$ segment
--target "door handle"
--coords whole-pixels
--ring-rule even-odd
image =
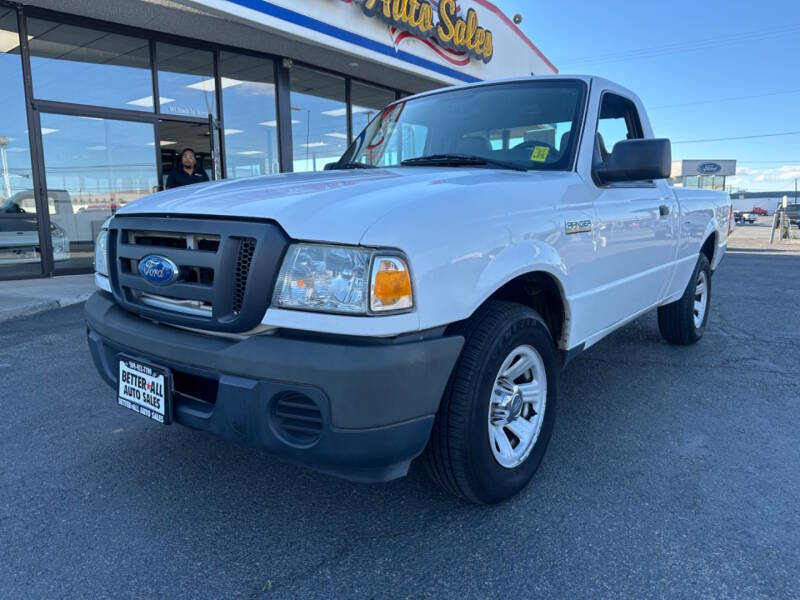
[[[659,213],[661,217],[669,216],[670,212],[670,207],[667,205],[660,205],[659,208]]]

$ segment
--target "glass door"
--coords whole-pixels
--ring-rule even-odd
[[[219,178],[219,167],[214,165],[216,161],[212,150],[213,138],[208,121],[198,122],[162,119],[158,124],[161,165],[160,190],[192,184]]]

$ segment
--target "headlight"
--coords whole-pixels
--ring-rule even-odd
[[[274,298],[275,304],[281,307],[320,311],[357,314],[366,312],[366,281],[368,274],[370,251],[362,249],[316,245],[296,244],[289,248],[279,275]]]
[[[108,254],[107,250],[108,244],[108,224],[110,220],[109,218],[103,225],[97,238],[95,246],[95,257],[94,264],[95,272],[108,277]]]
[[[368,306],[371,312],[380,312],[410,309],[413,305],[410,279],[407,264],[398,256],[383,256],[377,251],[361,248],[319,245],[315,244],[295,244],[290,247],[285,258],[277,281],[273,302],[277,307],[357,315],[366,315]]]

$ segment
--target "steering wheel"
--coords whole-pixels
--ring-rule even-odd
[[[518,144],[510,149],[513,150],[532,148],[539,146],[543,146],[554,152],[559,153],[555,146],[550,145],[549,143],[535,140],[528,140],[530,141],[525,141]]]

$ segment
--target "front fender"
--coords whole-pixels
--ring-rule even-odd
[[[537,271],[545,272],[553,276],[559,283],[559,287],[564,291],[561,282],[567,277],[567,269],[560,256],[556,250],[543,242],[536,240],[530,240],[511,245],[501,250],[488,264],[481,273],[476,285],[476,290],[479,300],[474,308],[479,306],[498,289],[510,281],[521,275]]]
[[[498,290],[511,281],[521,276],[533,273],[545,273],[553,279],[558,289],[564,309],[564,321],[562,335],[562,341],[566,342],[569,338],[570,309],[565,284],[568,274],[567,266],[557,251],[551,246],[539,240],[527,240],[520,243],[510,245],[499,252],[481,273],[475,287],[476,293],[470,313],[471,314]]]

